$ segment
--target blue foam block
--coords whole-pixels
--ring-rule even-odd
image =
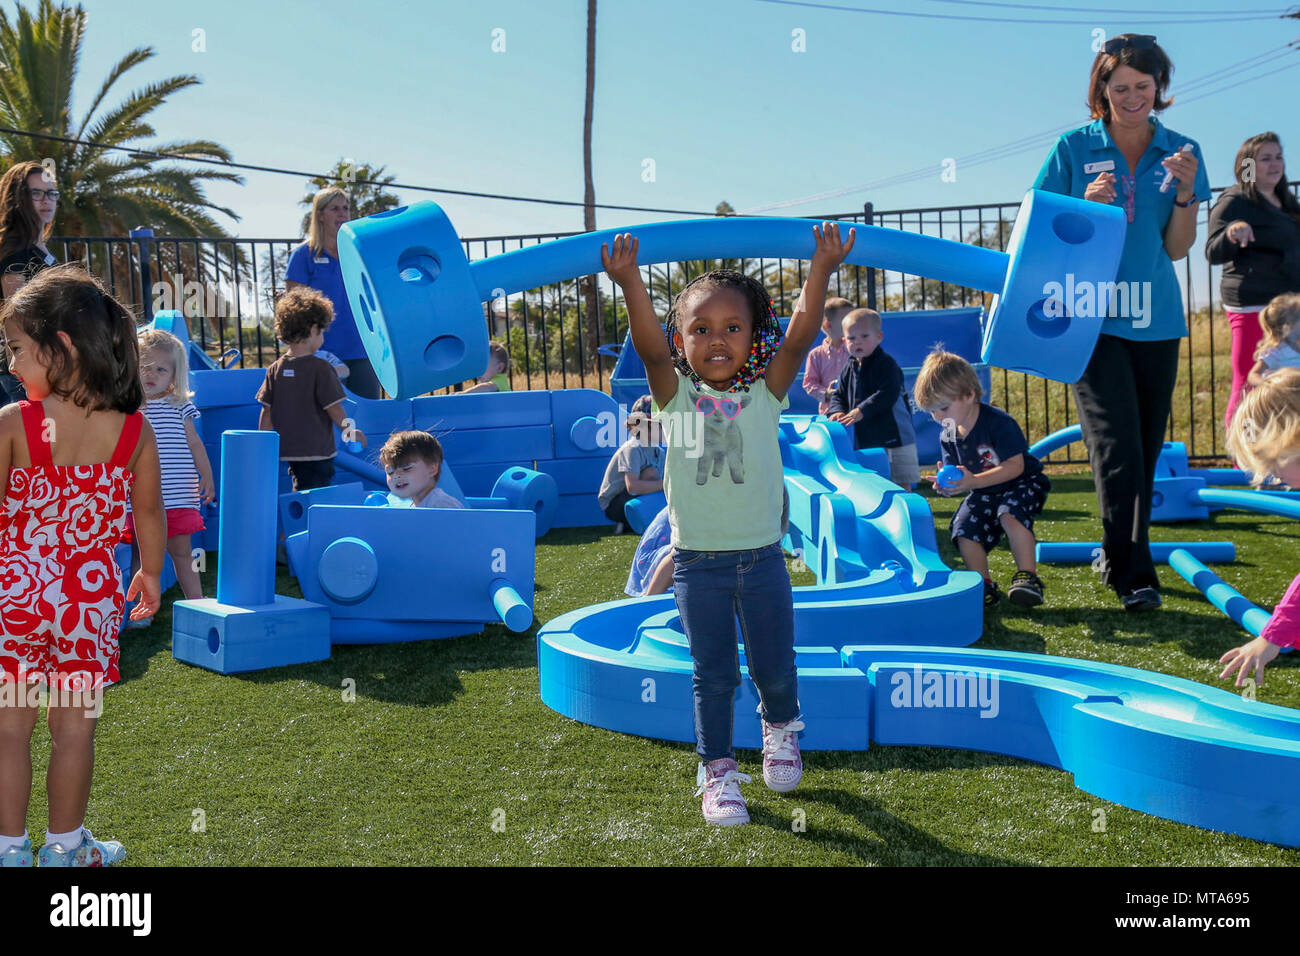
[[[405,398],[474,378],[488,366],[488,336],[478,294],[462,244],[442,209],[432,202],[423,202],[344,223],[338,238],[340,265],[357,329],[381,384],[390,395]]]
[[[411,400],[412,417],[415,429],[431,431],[436,434],[467,429],[508,427],[518,425],[549,425],[551,421],[551,400],[547,391],[514,391],[502,392],[424,396]]]
[[[449,432],[439,437],[446,456],[454,461],[471,461],[480,463],[517,461],[521,459],[534,461],[540,458],[552,457],[552,433],[549,424],[529,426],[465,429]]]
[[[176,659],[223,674],[230,674],[327,659],[330,655],[329,611],[319,604],[277,595],[271,604],[245,608],[221,604],[213,599],[183,600],[173,603],[173,654]]]
[[[1007,249],[1010,261],[1001,290],[995,298],[985,325],[982,358],[986,364],[1068,383],[1077,381],[1090,359],[1102,326],[1104,309],[1096,307],[1096,297],[1101,283],[1113,283],[1122,253],[1127,223],[1122,208],[1039,190],[1029,190],[1021,204]],[[1092,290],[1092,306],[1083,297],[1084,290]]]
[[[552,527],[557,528],[607,526],[611,523],[597,503],[596,494],[592,492],[577,494],[561,494],[558,499],[555,517]]]

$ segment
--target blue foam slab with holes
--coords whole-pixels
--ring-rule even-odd
[[[304,597],[328,607],[333,621],[472,622],[474,633],[490,621],[502,621],[515,630],[526,629],[532,618],[536,513],[532,511],[404,508],[314,505],[307,510],[308,529],[292,536],[288,543]],[[393,635],[389,628],[371,628],[367,642],[412,639]],[[334,642],[356,640],[357,625],[334,631]]]
[[[1007,248],[1010,261],[1000,293],[995,297],[984,327],[982,358],[986,364],[1068,383],[1077,381],[1092,355],[1105,318],[1095,302],[1102,283],[1113,283],[1122,253],[1127,224],[1122,208],[1039,190],[1029,190],[1022,201]],[[1083,293],[1092,289],[1092,306]]]
[[[329,659],[331,651],[329,635],[330,617],[327,607],[312,602],[276,595],[273,604],[245,608],[222,604],[213,599],[175,601],[172,608],[173,631],[172,652],[177,660],[223,674],[231,674]]]

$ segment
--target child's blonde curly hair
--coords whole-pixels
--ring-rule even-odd
[[[145,364],[144,357],[146,352],[159,352],[167,356],[173,368],[172,386],[160,397],[175,406],[182,406],[192,398],[193,392],[190,388],[189,368],[186,348],[177,336],[169,332],[152,328],[141,330],[138,336],[141,367]]]
[[[1248,392],[1237,407],[1228,431],[1227,442],[1229,451],[1243,467],[1252,472],[1252,481],[1256,486],[1263,484],[1283,466],[1300,456],[1300,369],[1284,368],[1270,374],[1261,385]]]
[[[1297,323],[1300,323],[1300,293],[1284,293],[1273,298],[1259,313],[1259,320],[1262,331],[1262,337],[1253,357],[1258,360],[1267,352],[1275,348],[1286,340]]]

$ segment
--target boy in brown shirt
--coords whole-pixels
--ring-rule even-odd
[[[345,392],[329,362],[315,355],[333,318],[332,304],[324,295],[310,288],[297,287],[281,296],[275,308],[275,330],[278,338],[286,344],[287,352],[266,369],[266,378],[256,397],[262,406],[258,428],[277,431],[280,436],[280,459],[288,463],[295,492],[330,485],[334,474],[335,443],[331,422],[345,432],[345,439],[366,445],[366,436],[345,418],[342,406]]]

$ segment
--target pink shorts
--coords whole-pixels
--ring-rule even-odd
[[[170,538],[181,535],[188,535],[204,530],[205,526],[200,513],[197,509],[189,508],[166,509],[166,537]],[[134,531],[133,514],[127,513],[123,541],[127,543],[134,543]]]

